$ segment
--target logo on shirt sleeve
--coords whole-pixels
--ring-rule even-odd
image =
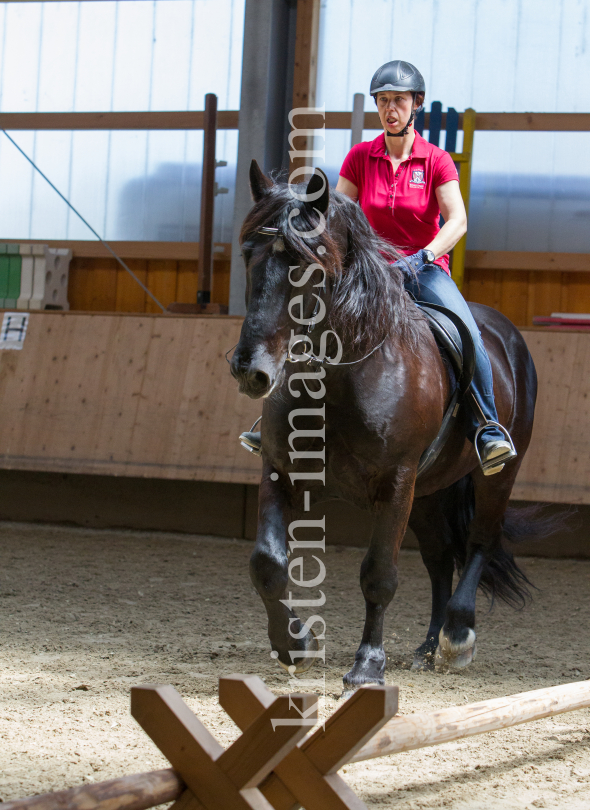
[[[423,169],[413,169],[410,182],[410,187],[423,187],[425,184],[425,173]]]

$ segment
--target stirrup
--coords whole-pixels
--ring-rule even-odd
[[[476,430],[474,440],[474,444],[479,463],[483,473],[486,476],[493,475],[502,471],[507,462],[518,455],[510,435],[506,428],[497,422],[493,421],[487,421]],[[509,445],[508,449],[489,458],[483,459],[480,453],[478,445],[478,439],[483,430],[489,427],[495,427],[499,429],[505,437],[506,441],[505,443]]]
[[[244,432],[240,434],[239,439],[240,445],[250,452],[259,457],[262,455],[261,440],[261,436],[260,432],[254,432],[262,417],[259,417],[251,427],[250,431]]]

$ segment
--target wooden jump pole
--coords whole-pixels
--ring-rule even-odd
[[[366,810],[366,806],[337,773],[342,765],[443,743],[583,708],[590,707],[590,681],[577,682],[431,712],[396,717],[398,687],[363,686],[312,734],[304,737],[306,730],[317,721],[317,697],[309,695],[274,696],[256,676],[232,676],[220,679],[220,704],[244,733],[226,750],[212,737],[171,686],[132,688],[132,714],[175,768],[151,772],[4,803],[3,810],[141,810],[174,800],[173,810],[290,810],[298,805],[310,810]],[[300,724],[300,718],[309,718],[310,723]]]
[[[3,803],[3,810],[87,810],[99,808],[106,810],[146,810],[159,804],[177,800],[184,792],[185,784],[173,769],[169,768],[158,771],[138,774],[89,785],[85,785],[61,791]]]
[[[469,736],[509,727],[579,709],[590,707],[590,681],[583,681],[521,693],[506,697],[483,701],[465,706],[455,706],[430,713],[420,713],[392,718],[350,761],[355,762],[444,743]]]

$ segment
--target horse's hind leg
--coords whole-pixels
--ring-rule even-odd
[[[319,645],[314,635],[285,603],[287,598],[288,568],[286,529],[289,513],[289,507],[282,486],[269,480],[269,471],[265,471],[260,489],[257,539],[250,561],[250,573],[252,581],[263,601],[268,617],[268,633],[272,649],[271,656],[286,668],[293,667],[295,672],[303,672],[313,665]]]
[[[454,558],[449,526],[440,501],[444,493],[438,492],[432,495],[415,500],[409,522],[410,527],[415,533],[419,543],[420,552],[431,581],[432,603],[431,618],[425,641],[416,649],[412,669],[417,670],[434,669],[436,652],[439,642],[439,635],[445,620],[447,602],[451,599],[454,568]]]
[[[361,643],[356,653],[353,667],[343,678],[345,686],[355,688],[364,684],[373,683],[383,684],[386,659],[383,643],[383,627],[385,612],[397,589],[397,560],[399,549],[404,535],[411,506],[413,490],[413,474],[410,481],[399,482],[391,501],[382,504],[374,519],[373,532],[368,550],[361,566],[361,587],[365,599],[366,615]]]
[[[501,593],[511,592],[516,599],[522,598],[523,593],[512,573],[519,571],[510,554],[502,549],[503,519],[519,464],[512,463],[505,472],[492,477],[485,477],[478,469],[471,474],[473,490],[469,483],[469,477],[454,486],[464,486],[464,498],[456,500],[458,509],[463,509],[467,518],[467,512],[472,511],[473,516],[468,528],[468,536],[461,538],[456,530],[454,537],[456,556],[465,560],[458,585],[447,606],[445,622],[439,637],[440,653],[445,663],[457,668],[465,667],[472,661],[476,651],[475,610],[477,590],[484,573],[492,589],[500,589]]]

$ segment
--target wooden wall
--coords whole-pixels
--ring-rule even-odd
[[[479,251],[467,251],[464,295],[468,300],[492,306],[502,312],[518,327],[532,326],[534,315],[549,315],[554,312],[590,313],[590,257],[586,254],[530,253]],[[154,313],[160,310],[122,267],[96,242],[44,242],[52,246],[68,246],[73,250],[68,292],[70,306],[73,311],[102,312]],[[135,242],[112,242],[113,248],[165,306],[173,302],[192,303],[196,301],[198,271],[198,243]],[[229,298],[231,244],[215,245],[213,269],[212,302],[228,305]]]
[[[502,312],[518,327],[532,326],[534,316],[546,316],[556,312],[590,313],[590,256],[583,254],[566,254],[468,251],[466,261],[467,268],[463,292],[467,300],[488,305]]]
[[[259,483],[260,461],[240,447],[237,438],[241,430],[248,429],[259,415],[261,404],[240,395],[224,356],[238,341],[242,319],[225,316],[131,315],[45,312],[32,314],[22,351],[0,350],[0,401],[2,405],[2,429],[0,433],[0,468],[239,483]]]
[[[238,340],[242,319],[227,316],[117,315],[48,312],[31,314],[29,328],[22,351],[0,351],[0,401],[2,405],[2,429],[0,433],[0,469],[7,469],[256,484],[260,476],[260,460],[243,450],[237,440],[239,433],[253,423],[261,411],[261,403],[240,395],[223,356]],[[518,499],[590,504],[590,333],[557,333],[538,330],[522,330],[538,368],[540,392],[533,440],[513,494]]]
[[[153,313],[161,312],[159,308],[130,275],[106,250],[99,242],[77,241],[27,240],[47,244],[51,247],[69,247],[73,253],[70,269],[68,295],[71,310],[93,312]],[[198,280],[198,243],[155,242],[111,242],[113,249],[165,307],[174,302],[196,303]],[[212,302],[228,305],[229,291],[231,252],[229,244],[219,244],[214,246],[213,267]]]
[[[70,267],[68,297],[71,310],[82,311],[137,313],[155,313],[161,311],[155,303],[120,265],[115,259],[74,257]],[[127,259],[126,262],[131,269],[165,307],[174,302],[195,303],[197,298],[198,261],[167,259]],[[215,261],[214,267],[211,302],[228,305],[229,298],[229,261]]]

